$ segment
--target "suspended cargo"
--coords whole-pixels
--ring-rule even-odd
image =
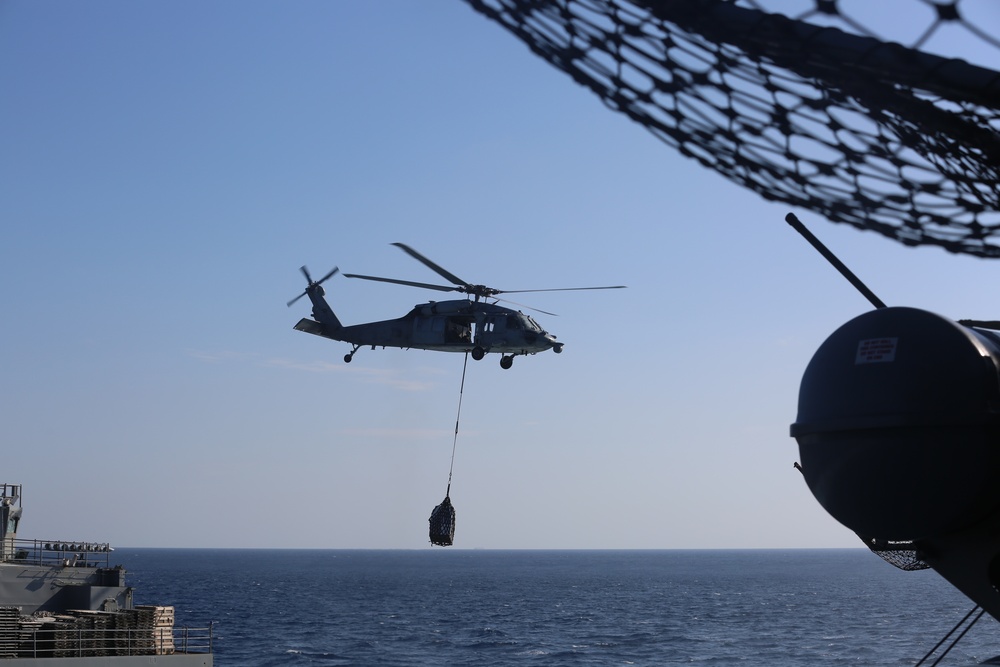
[[[437,506],[433,510],[429,520],[429,535],[431,543],[438,546],[452,546],[455,531],[456,517],[455,509],[451,503],[450,497],[446,495],[445,499]]]

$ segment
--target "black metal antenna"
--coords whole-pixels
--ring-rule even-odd
[[[787,213],[785,220],[798,232],[825,258],[863,295],[878,309],[887,308],[886,304],[879,299],[863,282],[799,221],[793,213]]]

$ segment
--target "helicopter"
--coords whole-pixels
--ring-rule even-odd
[[[560,354],[564,344],[540,326],[533,318],[518,310],[499,305],[499,294],[532,292],[619,289],[626,286],[613,286],[520,290],[503,290],[467,282],[436,264],[405,244],[392,243],[453,284],[439,285],[396,279],[345,273],[344,277],[391,283],[435,290],[464,293],[468,298],[418,304],[405,316],[395,319],[344,326],[326,301],[323,283],[339,272],[337,266],[318,280],[314,281],[305,265],[300,268],[307,281],[305,290],[287,303],[289,307],[305,295],[312,301],[312,319],[303,318],[292,328],[304,332],[353,345],[353,349],[343,358],[349,364],[362,346],[382,347],[468,353],[479,362],[489,353],[500,353],[500,365],[504,370],[512,367],[514,356],[534,354],[551,349]],[[549,315],[555,314],[533,308],[528,308]]]

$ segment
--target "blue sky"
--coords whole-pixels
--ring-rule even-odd
[[[469,365],[452,491],[458,517],[457,548],[670,548],[855,547],[861,543],[820,508],[793,467],[798,451],[787,430],[795,418],[798,381],[815,348],[838,326],[871,306],[782,221],[788,208],[769,203],[683,158],[530,53],[525,46],[460,2],[8,2],[0,3],[1,183],[0,303],[6,318],[0,339],[5,480],[26,485],[24,537],[111,542],[122,546],[427,548],[427,516],[445,494],[462,366],[461,354],[361,349],[350,366],[341,361],[350,347],[291,330],[309,305],[284,305],[305,287],[298,266],[436,282],[436,276],[389,244],[402,241],[467,280],[509,290],[625,283],[627,290],[521,295],[518,301],[560,314],[536,318],[566,344],[564,353],[521,357],[505,372],[494,357]],[[996,264],[931,248],[910,248],[795,211],[887,304],[917,306],[952,317],[997,318],[989,288],[996,281]],[[328,298],[345,325],[399,316],[436,293],[336,277],[327,282]]]

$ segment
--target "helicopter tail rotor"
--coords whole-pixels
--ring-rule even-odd
[[[306,279],[308,284],[304,291],[291,300],[287,302],[288,308],[311,291],[319,290],[321,295],[323,294],[321,284],[339,272],[339,268],[335,267],[319,280],[313,281],[307,267],[303,265],[300,269]]]

